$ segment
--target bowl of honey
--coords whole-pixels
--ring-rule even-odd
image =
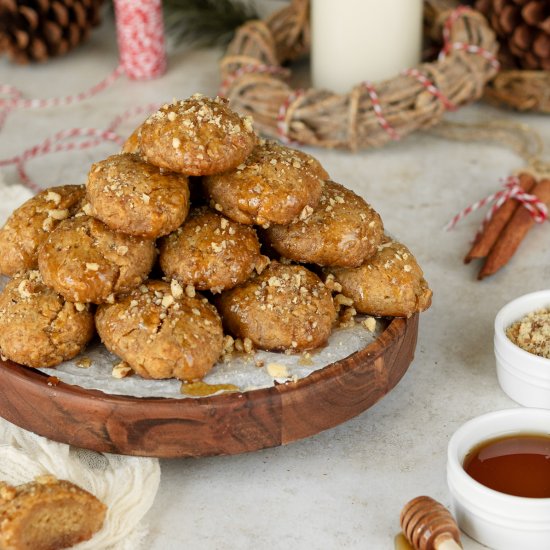
[[[500,386],[509,397],[523,406],[550,409],[550,290],[543,290],[521,296],[506,304],[496,315],[494,326],[494,348],[497,376]]]
[[[451,508],[461,530],[477,541],[495,550],[541,550],[550,548],[550,409],[518,408],[489,413],[468,421],[453,434],[448,447],[447,480],[451,497]]]

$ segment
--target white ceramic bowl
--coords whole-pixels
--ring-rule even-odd
[[[488,413],[469,421],[456,431],[448,444],[447,480],[451,496],[452,510],[460,528],[473,539],[495,550],[542,550],[550,548],[550,498],[527,498],[508,495],[488,488],[476,481],[465,472],[462,465],[466,454],[475,447],[486,440],[519,433],[542,434],[550,434],[550,409],[519,408]]]
[[[519,404],[530,407],[546,408],[550,409],[550,360],[530,353],[522,349],[511,341],[506,335],[506,329],[514,322],[519,320],[527,314],[536,310],[550,307],[550,290],[544,290],[522,296],[510,302],[501,309],[496,316],[494,330],[494,350],[499,384],[506,394]]]

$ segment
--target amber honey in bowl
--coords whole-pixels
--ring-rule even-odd
[[[484,441],[469,451],[464,459],[463,468],[472,478],[488,488],[510,495],[533,498],[550,498],[550,434],[515,434]]]

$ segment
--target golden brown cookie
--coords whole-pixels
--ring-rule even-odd
[[[316,275],[302,266],[281,264],[273,261],[262,273],[240,286],[223,293],[218,301],[225,328],[236,337],[251,339],[255,347],[270,350],[288,350],[299,351],[317,348],[326,342],[331,332],[336,315],[331,293]]]
[[[126,140],[123,145],[121,152],[123,153],[140,154],[141,127],[137,127],[132,133]]]
[[[175,172],[196,176],[214,174],[230,170],[242,163],[254,147],[257,139],[253,129],[250,117],[243,118],[228,108],[227,100],[220,98],[211,99],[196,93],[189,99],[165,105],[146,120],[139,130],[141,134],[139,145],[141,153],[148,162]]]
[[[101,303],[111,299],[111,295],[131,290],[140,284],[148,275],[156,257],[154,241],[114,232],[103,223],[91,217],[83,215],[62,222],[50,235],[39,252],[39,268],[45,283],[64,296],[67,300],[86,303]]]
[[[91,539],[94,534],[102,528],[106,513],[106,506],[93,495],[76,485],[66,480],[59,480],[49,475],[38,476],[33,482],[14,487],[0,481],[0,547],[4,550],[56,550],[71,547],[78,543]]]
[[[81,206],[85,195],[84,185],[67,185],[44,190],[34,197],[28,200],[11,214],[6,223],[0,231],[0,274],[11,276],[21,270],[37,268],[37,255],[38,249],[52,231],[62,220],[73,216]]]
[[[245,161],[234,170],[225,173],[204,178],[204,186],[211,199],[212,206],[230,218],[241,223],[262,225],[271,224],[288,224],[301,215],[306,215],[318,203],[321,193],[323,180],[328,179],[328,175],[317,160],[305,153],[280,145],[274,141],[262,140]]]
[[[21,272],[8,282],[0,295],[0,348],[3,355],[15,362],[32,367],[51,367],[74,357],[81,352],[94,334],[94,325],[93,316],[88,305],[71,303],[45,285],[38,270]]]
[[[113,230],[133,235],[152,239],[169,234],[181,225],[187,215],[189,208],[189,190],[187,176],[165,171],[143,161],[137,155],[122,153],[108,158],[91,166],[86,187],[87,197],[91,205],[91,215],[101,220]]]
[[[262,233],[266,243],[284,257],[303,263],[313,263],[323,266],[356,267],[360,265],[376,251],[384,236],[382,220],[377,212],[359,196],[337,183],[326,181],[319,203],[310,215],[304,219],[295,221],[285,226],[275,224]]]
[[[206,207],[202,207],[192,211],[184,224],[176,231],[160,242],[160,266],[167,277],[176,279],[185,286],[191,285],[200,290],[210,290],[215,293],[235,287],[248,279],[255,269],[261,271],[270,261],[260,254],[260,246],[254,228],[231,221]]]
[[[113,305],[105,304],[99,307],[96,316],[96,325],[102,341],[109,350],[121,358],[142,377],[158,379],[175,378],[188,381],[200,379],[212,368],[222,352],[223,332],[220,318],[216,310],[204,297],[187,295],[179,283],[172,280],[172,284],[150,280],[129,294],[121,297]]]
[[[389,240],[378,247],[377,253],[358,268],[328,268],[325,272],[333,274],[337,282],[341,285],[343,294],[354,301],[353,307],[359,312],[375,316],[409,317],[415,313],[426,310],[431,304],[432,292],[423,276],[423,272],[408,248],[396,241]]]

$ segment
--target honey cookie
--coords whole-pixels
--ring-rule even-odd
[[[376,316],[409,317],[418,312],[426,310],[431,304],[432,293],[416,260],[407,247],[397,241],[389,240],[378,247],[377,253],[358,268],[330,268],[325,271],[334,275],[336,281],[341,285],[343,294],[354,301],[353,306],[358,312]]]
[[[37,257],[38,249],[47,238],[49,234],[62,220],[73,216],[82,205],[85,194],[85,189],[83,185],[67,185],[46,189],[27,201],[12,213],[0,231],[0,274],[11,276],[20,270],[35,269],[38,261]]]
[[[220,98],[210,99],[198,93],[188,99],[164,105],[155,113],[148,118],[140,128],[139,146],[141,153],[148,162],[172,171],[195,176],[214,174],[230,170],[242,163],[252,150],[257,140],[250,117],[242,117],[229,109],[227,100]]]
[[[0,548],[8,550],[55,550],[71,547],[78,543],[88,540],[101,528],[104,522],[107,508],[95,496],[69,481],[57,479],[50,475],[41,475],[31,482],[13,487],[0,481]]]
[[[112,305],[106,304],[99,307],[96,316],[96,326],[99,334],[107,349],[120,357],[136,372],[143,377],[157,379],[176,378],[188,381],[200,379],[212,368],[222,352],[223,332],[220,318],[216,310],[206,299],[199,296],[188,296],[176,280],[171,283],[150,280],[128,294],[121,297]]]
[[[127,138],[123,145],[121,152],[124,153],[139,154],[140,152],[141,131],[141,127],[139,127],[133,131],[131,135]]]
[[[133,235],[152,239],[169,234],[182,224],[189,211],[189,190],[187,177],[181,174],[167,172],[143,161],[137,155],[121,153],[108,158],[93,165],[89,173],[86,189],[91,208],[91,215],[101,220],[113,230]]]
[[[211,199],[212,206],[230,218],[241,223],[262,225],[271,224],[288,224],[301,215],[307,215],[317,204],[321,195],[323,180],[328,179],[328,175],[317,160],[305,153],[280,145],[274,141],[262,140],[245,161],[234,170],[221,174],[203,178],[205,188]]]
[[[0,348],[3,355],[13,361],[31,367],[51,367],[74,357],[82,351],[94,334],[94,325],[93,316],[88,305],[71,303],[45,285],[38,270],[17,273],[6,285],[0,296]]]
[[[192,211],[185,223],[176,231],[160,242],[160,264],[163,271],[170,279],[176,279],[185,286],[190,284],[199,290],[210,290],[215,293],[235,287],[248,279],[255,269],[261,271],[270,261],[260,254],[260,245],[255,231],[252,227],[233,222],[206,207],[202,207]]]
[[[153,241],[115,232],[108,228],[104,223],[89,216],[83,215],[62,222],[52,233],[39,251],[39,268],[45,283],[64,296],[67,300],[86,303],[101,303],[113,298],[111,295],[131,290],[140,284],[150,272],[156,257],[156,249]]]
[[[224,324],[229,332],[240,338],[249,338],[256,348],[278,351],[287,350],[299,351],[317,348],[326,342],[331,332],[336,315],[335,309],[330,292],[317,275],[301,266],[272,262],[262,273],[240,286],[222,293],[218,303]]]
[[[326,181],[319,203],[309,216],[302,220],[295,221],[285,226],[275,224],[262,233],[266,243],[284,257],[300,262],[317,264],[323,266],[356,267],[360,265],[369,257],[375,253],[384,236],[382,220],[378,213],[359,196],[337,183]]]

